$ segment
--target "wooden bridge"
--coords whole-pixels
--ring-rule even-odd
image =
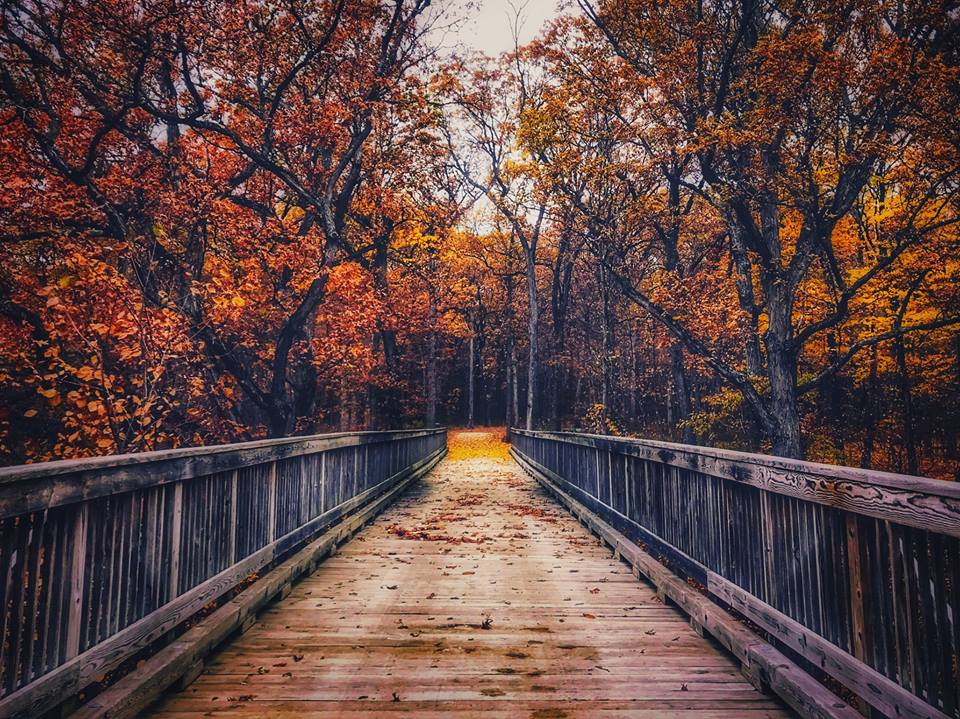
[[[671,444],[563,433],[513,431],[509,451],[488,432],[458,432],[448,454],[444,430],[329,435],[0,469],[0,716],[232,716],[739,717],[959,717],[960,487],[952,483]]]

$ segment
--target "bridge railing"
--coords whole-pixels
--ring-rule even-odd
[[[960,717],[960,487],[956,483],[677,444],[579,434],[513,430],[511,439],[518,457],[684,578],[699,584],[709,596],[762,628],[772,641],[846,687],[884,715],[899,717]]]
[[[445,429],[322,435],[0,468],[0,716],[35,716],[89,686],[204,608],[408,477],[433,465],[447,449]]]

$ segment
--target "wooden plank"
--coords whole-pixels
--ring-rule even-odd
[[[164,697],[154,715],[164,719],[203,714],[378,717],[403,715],[421,717],[460,716],[547,717],[655,716],[660,717],[785,717],[793,715],[777,696],[760,694],[740,675],[737,661],[694,632],[681,612],[658,602],[648,582],[638,580],[507,458],[485,459],[475,455],[462,461],[446,461],[294,589],[286,600],[264,609],[254,627],[210,658],[202,675],[186,691]],[[428,534],[411,538],[402,531],[419,528]]]
[[[724,578],[711,573],[708,577],[708,591],[726,603],[856,693],[869,704],[888,716],[907,717],[914,719],[948,719],[946,715],[934,708],[899,685],[790,618],[737,587]]]
[[[278,512],[277,501],[277,463],[274,462],[269,465],[267,484],[267,503],[266,510],[267,532],[267,542],[272,543],[276,537],[277,527],[277,516]]]
[[[74,658],[79,652],[81,625],[83,617],[83,608],[85,571],[87,544],[87,521],[88,509],[85,504],[80,509],[74,521],[71,543],[71,555],[69,589],[70,596],[67,622],[65,656],[67,660]]]
[[[900,565],[895,559],[904,547],[882,539],[883,527],[892,525],[888,519],[879,524],[862,514],[861,524],[870,531],[863,549],[866,564],[862,600],[858,603],[852,598],[848,568],[843,560],[847,553],[843,528],[846,513],[820,503],[820,513],[813,516],[824,520],[822,532],[813,530],[802,503],[781,494],[774,517],[778,535],[777,566],[786,568],[777,597],[763,597],[806,626],[824,633],[855,654],[856,649],[850,642],[854,608],[859,604],[870,615],[858,623],[870,628],[863,647],[864,660],[882,677],[897,677],[909,696],[914,692],[944,713],[953,714],[957,704],[955,655],[960,643],[941,627],[957,627],[952,618],[960,607],[952,597],[950,571],[936,565],[929,553],[930,542],[913,543],[909,565]],[[756,595],[765,593],[757,582],[756,555],[747,561],[748,577],[735,572],[738,583]],[[759,548],[763,544],[750,540],[757,530],[739,523],[737,544]],[[957,540],[943,532],[930,541],[957,552]],[[907,566],[907,594],[896,593],[897,577],[904,572],[897,566]],[[563,445],[594,452],[592,437],[580,443]],[[638,459],[651,467],[665,467],[660,458]],[[913,527],[897,524],[898,531],[916,535]],[[754,489],[750,484],[728,481],[728,486]],[[706,562],[711,558],[699,547],[694,553]],[[518,435],[518,440],[543,443],[547,441]],[[668,517],[677,509],[660,509]],[[600,451],[606,451],[607,443],[600,441]],[[814,534],[797,535],[798,528]],[[699,506],[692,496],[689,502]]]
[[[98,677],[115,668],[128,657],[148,646],[212,601],[282,554],[291,550],[317,532],[371,500],[442,454],[444,447],[426,458],[287,534],[232,566],[177,597],[152,613],[64,663],[57,668],[0,700],[0,715],[7,717],[35,716],[85,687]]]
[[[938,719],[946,719],[946,715],[863,662],[720,575],[703,567],[706,577],[706,591],[761,627],[786,645],[861,697],[869,704],[889,716]],[[552,472],[514,449],[514,456],[537,477],[574,492],[578,490]],[[849,541],[860,542],[855,535]],[[683,555],[685,560],[696,561]],[[591,513],[584,507],[582,512]]]
[[[171,601],[179,595],[179,578],[182,543],[183,495],[183,483],[178,483],[173,490],[173,501],[172,520],[170,534],[171,550],[169,572],[167,583],[167,600]]]
[[[236,542],[237,530],[237,513],[238,491],[238,471],[234,469],[231,474],[230,507],[230,514],[228,530],[227,551],[230,565],[235,564],[237,560]]]
[[[848,585],[850,596],[850,613],[853,656],[863,662],[866,657],[864,642],[865,627],[864,623],[863,590],[860,543],[857,516],[848,513],[845,517],[846,541],[846,555],[848,574]],[[866,713],[865,701],[861,699],[858,707],[862,712]]]

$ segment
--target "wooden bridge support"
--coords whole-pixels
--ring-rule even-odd
[[[689,615],[689,636],[710,635],[735,656],[752,685],[775,693],[804,717],[854,717],[857,713],[813,677],[841,687],[870,714],[913,719],[960,718],[960,594],[960,488],[952,483],[665,443],[574,434],[515,430],[512,452],[518,462],[609,546],[614,556],[653,583],[658,597]],[[204,660],[219,643],[250,628],[260,610],[295,591],[292,585],[438,462],[447,451],[444,430],[320,436],[0,469],[0,717],[36,717],[58,706],[74,709],[73,697],[92,685],[99,694],[78,713],[81,718],[135,716],[168,686],[186,686],[204,670]],[[503,496],[518,486],[510,479],[493,494],[476,494],[490,508],[471,516],[501,520]],[[508,541],[497,567],[526,561],[527,544]],[[538,527],[535,546],[543,552],[553,527]],[[567,632],[583,620],[561,612],[557,620]],[[533,576],[545,568],[535,561],[515,576]],[[459,503],[465,496],[436,498],[430,502]],[[530,604],[529,615],[557,608]],[[564,557],[560,547],[548,548],[553,557]],[[626,643],[613,657],[629,656]],[[410,563],[433,562],[412,554]]]
[[[517,461],[592,532],[611,548],[615,556],[630,565],[635,575],[644,577],[653,583],[662,602],[677,605],[689,615],[691,625],[699,635],[713,637],[740,661],[742,674],[760,691],[773,691],[786,701],[799,715],[808,719],[859,719],[861,715],[816,681],[761,637],[670,571],[633,542],[560,488],[556,476],[515,452]]]

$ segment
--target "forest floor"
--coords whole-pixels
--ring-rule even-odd
[[[638,580],[510,459],[501,429],[450,432],[449,457],[289,594],[266,610],[254,627],[213,656],[201,676],[183,692],[169,695],[156,707],[156,715],[170,719],[202,716],[275,717],[389,717],[404,713],[418,717],[701,717],[771,717],[790,716],[775,697],[758,693],[741,675],[735,660],[695,633],[679,610],[661,604],[650,585]]]

